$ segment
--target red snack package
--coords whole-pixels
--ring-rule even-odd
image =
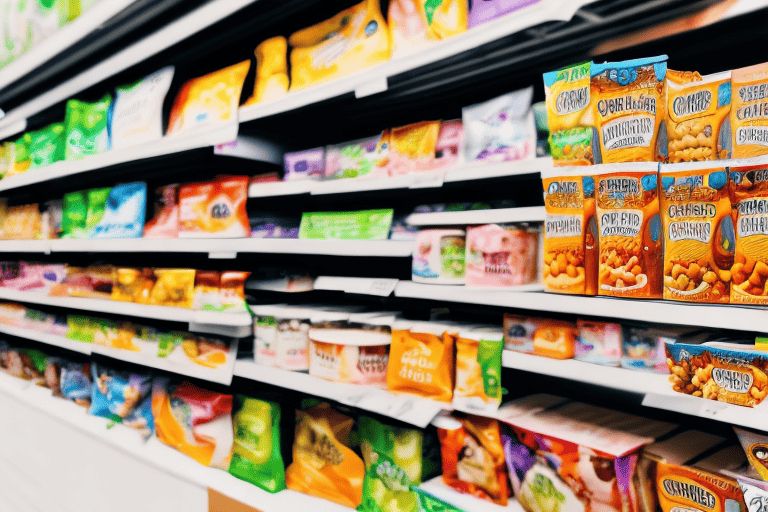
[[[249,180],[248,176],[222,177],[213,181],[187,184],[180,187],[179,194],[179,238],[245,238],[250,237],[250,225],[246,208]]]

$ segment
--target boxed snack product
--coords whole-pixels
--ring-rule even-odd
[[[427,229],[419,232],[416,242],[416,249],[413,256],[412,269],[412,278],[414,282],[418,282],[438,284],[464,284],[466,280],[465,273],[466,243],[464,230],[455,229]]]
[[[163,135],[163,103],[173,80],[175,67],[169,66],[158,71],[132,84],[116,88],[116,93],[110,125],[113,148],[118,149],[159,140]]]
[[[281,35],[265,40],[257,46],[254,52],[256,60],[256,73],[253,96],[248,100],[247,105],[272,101],[278,99],[287,93],[289,86],[288,67],[287,63],[288,43],[287,39]]]
[[[481,226],[472,226],[467,228],[466,243],[466,285],[471,286],[480,286],[503,287],[530,284],[536,280],[537,276],[539,234],[536,230],[523,226],[503,226],[492,224]]]
[[[360,3],[341,12],[329,19],[296,32],[290,36],[288,42],[293,47],[290,54],[291,72],[291,90],[300,90],[319,83],[325,82],[386,61],[391,57],[391,45],[386,22],[381,14],[379,0],[365,0]]]
[[[678,340],[701,334],[694,329],[686,327],[680,327],[666,326],[662,328],[625,324],[622,329],[623,335],[621,362],[622,367],[636,370],[653,371],[663,373],[667,373],[665,350],[665,344],[674,343]]]
[[[505,349],[559,359],[566,359],[574,357],[576,340],[578,339],[578,331],[575,323],[566,321],[543,318],[539,318],[516,315],[505,313],[504,318],[504,333]]]
[[[478,412],[480,414],[493,414],[500,404],[502,395],[501,378],[502,353],[504,346],[504,333],[497,328],[481,326],[474,326],[461,330],[456,340],[456,380],[453,399],[453,405],[458,410]]]
[[[728,175],[725,168],[706,163],[690,163],[674,165],[663,165],[659,174],[661,183],[661,195],[660,208],[665,232],[664,257],[664,298],[682,301],[728,303],[735,242],[735,238],[728,184]]]
[[[768,97],[768,64],[764,63],[753,66],[731,70],[732,96],[731,101],[730,120],[732,139],[732,158],[748,158],[768,153],[768,112],[766,112],[766,101]]]
[[[622,326],[616,323],[596,322],[579,319],[577,323],[579,334],[575,346],[574,359],[610,366],[619,366],[622,354]]]
[[[355,240],[384,240],[388,238],[391,227],[394,210],[390,209],[379,209],[348,212],[306,212],[302,214],[301,223],[299,229],[299,239],[332,239]]]
[[[331,179],[353,178],[364,177],[373,178],[384,177],[388,175],[387,165],[389,152],[390,134],[388,130],[380,135],[339,144],[327,146],[325,150],[325,177]]]
[[[88,103],[76,100],[69,100],[66,107],[65,128],[66,135],[65,154],[67,160],[77,159],[106,152],[110,149],[110,139],[108,117],[113,98],[109,95],[105,95],[102,99],[94,103]]]
[[[308,150],[291,153],[286,153],[284,156],[285,170],[284,181],[291,181],[303,179],[320,179],[325,173],[325,157],[324,148],[317,148]]]
[[[154,216],[145,225],[143,235],[144,238],[177,238],[179,235],[179,202],[178,198],[179,186],[176,184],[159,187],[154,193],[158,196],[154,206]]]
[[[47,166],[65,159],[65,129],[63,123],[54,123],[40,130],[30,133],[29,147],[30,165],[30,169],[35,169]]]
[[[214,181],[188,184],[182,185],[179,190],[179,237],[184,238],[237,238],[250,236],[250,226],[246,208],[249,180],[247,176],[232,176],[220,178]]]
[[[434,3],[424,0],[393,0],[389,5],[387,18],[392,46],[392,57],[397,58],[419,51],[441,40],[454,36],[467,30],[468,16],[468,7],[467,2],[460,0],[450,0]]]
[[[603,295],[640,298],[662,298],[663,231],[659,214],[659,201],[657,163],[625,163],[601,165],[595,175],[596,195],[596,214],[599,237],[599,259],[598,294]]]

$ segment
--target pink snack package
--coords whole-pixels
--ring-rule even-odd
[[[469,12],[468,24],[469,28],[472,28],[502,17],[525,7],[538,3],[541,0],[473,0],[471,4],[471,8]]]
[[[58,283],[62,282],[66,274],[66,266],[62,264],[40,264],[25,262],[20,262],[20,276],[15,278],[3,280],[2,286],[8,288],[21,291],[36,290],[46,292],[53,286]]]
[[[143,238],[178,238],[179,228],[179,216],[178,185],[174,184],[158,188],[155,192],[159,197],[155,204],[155,214],[150,221],[146,223],[143,234]]]
[[[461,119],[445,121],[441,124],[435,149],[435,158],[417,170],[429,171],[440,170],[444,169],[448,170],[458,163],[463,159],[463,125]]]
[[[468,286],[483,286],[502,287],[515,286],[533,283],[537,276],[537,255],[538,233],[531,229],[500,226],[496,224],[474,227],[469,227],[467,231],[466,276]]]

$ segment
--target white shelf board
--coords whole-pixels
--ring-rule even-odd
[[[375,387],[331,382],[305,373],[289,371],[262,365],[246,360],[238,360],[235,364],[234,375],[332,400],[350,406],[384,415],[424,428],[443,410],[451,409],[451,405],[407,394],[397,394]]]
[[[391,295],[399,281],[398,279],[380,278],[367,278],[347,277],[325,276],[318,276],[315,281],[314,288],[318,290],[341,291],[347,293],[368,295],[385,296]]]
[[[667,384],[666,390],[646,394],[641,405],[689,415],[710,419],[733,425],[756,429],[763,432],[768,431],[768,402],[763,402],[754,408],[741,406],[692,396],[682,393],[678,393],[671,389],[671,385]]]
[[[315,182],[311,190],[312,195],[322,195],[342,193],[349,193],[408,188],[416,182],[422,173],[413,173],[400,176],[373,178],[356,178],[334,179]],[[442,179],[438,182],[442,185]]]
[[[93,345],[89,343],[82,342],[64,337],[31,329],[20,328],[8,325],[0,324],[0,332],[13,336],[32,340],[66,349],[84,354],[91,354]]]
[[[271,102],[241,107],[240,112],[240,121],[244,122],[262,118],[296,109],[335,97],[354,92],[359,97],[386,90],[386,82],[388,78],[437,62],[548,21],[569,21],[578,9],[595,0],[574,0],[565,2],[557,0],[542,0],[536,4],[526,7],[506,16],[442,41],[418,52],[377,65],[334,80],[316,85],[303,90],[290,92],[281,98]]]
[[[478,162],[459,165],[448,171],[445,175],[444,182],[457,182],[522,175],[538,173],[542,171],[553,167],[552,157],[541,157],[533,159],[506,162],[486,163]]]
[[[50,253],[50,240],[45,239],[41,240],[0,240],[0,252],[32,253]]]
[[[454,211],[427,213],[418,213],[409,215],[406,219],[407,223],[414,226],[468,225],[476,225],[496,223],[527,222],[542,222],[546,216],[545,206],[538,207],[526,207],[460,211]]]
[[[524,508],[515,499],[510,497],[507,506],[502,506],[480,498],[467,494],[461,493],[453,489],[444,483],[442,476],[438,476],[426,482],[422,483],[419,487],[438,498],[462,510],[469,512],[524,512]]]
[[[311,192],[312,188],[316,186],[318,181],[306,179],[304,180],[282,181],[276,182],[254,183],[249,186],[249,197],[253,198],[264,197],[269,197],[307,194]]]

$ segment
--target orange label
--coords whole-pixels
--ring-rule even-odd
[[[731,302],[745,304],[768,304],[768,169],[764,166],[737,167],[730,170],[731,185],[735,220],[735,248],[734,263],[731,269],[732,281],[730,294]]]
[[[732,158],[744,158],[756,156],[768,153],[768,64],[762,64],[732,71],[732,106],[730,114],[730,120],[732,135]]]
[[[387,374],[387,387],[391,391],[412,393],[447,403],[452,400],[454,385],[454,336],[446,331],[442,336],[430,333],[411,332],[407,330],[393,330]]]
[[[735,481],[687,466],[680,466],[663,462],[657,464],[656,486],[661,512],[669,512],[687,510],[694,510],[704,512],[724,512],[734,510],[747,510],[740,487]],[[727,502],[735,502],[741,507],[726,506]]]

